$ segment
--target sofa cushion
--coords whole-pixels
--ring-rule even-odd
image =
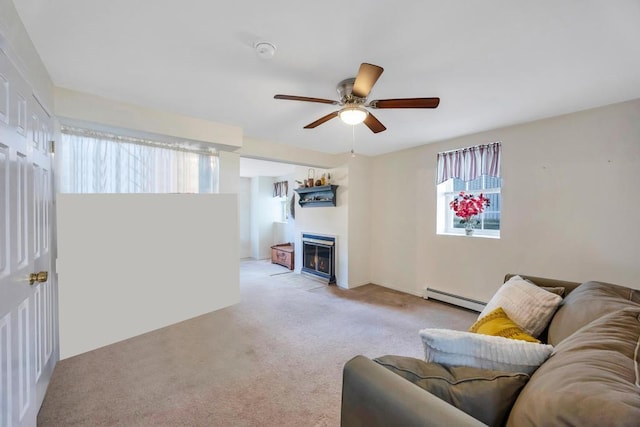
[[[507,426],[528,426],[568,425],[579,426],[626,426],[637,425],[640,421],[640,379],[638,375],[638,347],[640,343],[640,308],[631,308],[618,311],[604,316],[588,324],[558,344],[552,355],[536,372],[522,391],[511,412]]]
[[[506,313],[512,320],[529,334],[537,338],[546,328],[551,318],[562,301],[560,296],[544,290],[519,276],[514,276],[501,286],[485,307],[478,317],[480,319],[499,307],[502,307]]]
[[[548,358],[553,350],[553,346],[506,338],[446,329],[436,329],[428,328],[420,331],[420,335],[423,342],[425,353],[425,361],[440,363],[450,366],[465,366],[514,372],[532,373]]]
[[[604,315],[626,308],[640,307],[640,291],[612,284],[590,281],[579,286],[565,298],[549,325],[547,343],[556,345],[582,327]]]
[[[510,410],[520,391],[529,379],[529,375],[522,373],[517,373],[466,367],[448,367],[435,363],[428,363],[415,358],[396,356],[384,356],[373,360],[376,362],[434,395],[490,426],[499,426],[504,425]]]
[[[494,336],[499,336],[512,339],[517,339],[532,342],[539,343],[540,341],[534,338],[523,330],[514,322],[510,319],[501,307],[499,307],[477,321],[470,327],[469,332],[477,333]]]

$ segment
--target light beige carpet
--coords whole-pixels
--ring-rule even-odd
[[[241,303],[233,306],[59,362],[56,368],[38,419],[39,426],[339,426],[342,371],[343,364],[358,353],[373,357],[389,354],[422,357],[422,347],[417,330],[426,327],[467,329],[477,317],[476,313],[371,285],[351,290],[343,290],[294,273],[265,261],[243,261],[241,267]]]

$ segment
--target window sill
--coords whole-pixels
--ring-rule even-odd
[[[481,234],[473,233],[475,234],[469,236],[464,233],[459,233],[441,232],[437,232],[437,235],[450,236],[458,237],[473,238],[484,238],[498,240],[500,239],[500,235],[495,235]]]

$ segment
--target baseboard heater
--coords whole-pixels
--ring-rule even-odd
[[[432,299],[444,302],[465,308],[480,312],[484,309],[486,303],[472,299],[456,295],[442,291],[431,288],[427,288],[425,294],[425,299]]]

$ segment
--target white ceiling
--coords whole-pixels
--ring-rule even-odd
[[[17,9],[56,86],[243,127],[246,136],[332,153],[349,152],[352,142],[352,129],[336,118],[310,131],[302,127],[337,108],[330,105],[272,99],[276,93],[336,99],[335,85],[344,78],[354,77],[361,62],[370,62],[386,69],[368,98],[441,97],[437,110],[374,110],[374,114],[389,130],[374,135],[362,124],[355,129],[355,151],[375,155],[475,132],[604,105],[640,97],[640,0],[496,0],[472,1],[400,0],[396,1],[330,0],[311,2],[288,0],[237,0],[227,2],[206,0],[120,0],[98,1],[76,0],[14,0]],[[259,59],[252,46],[263,39],[277,45],[276,56],[270,60]]]

